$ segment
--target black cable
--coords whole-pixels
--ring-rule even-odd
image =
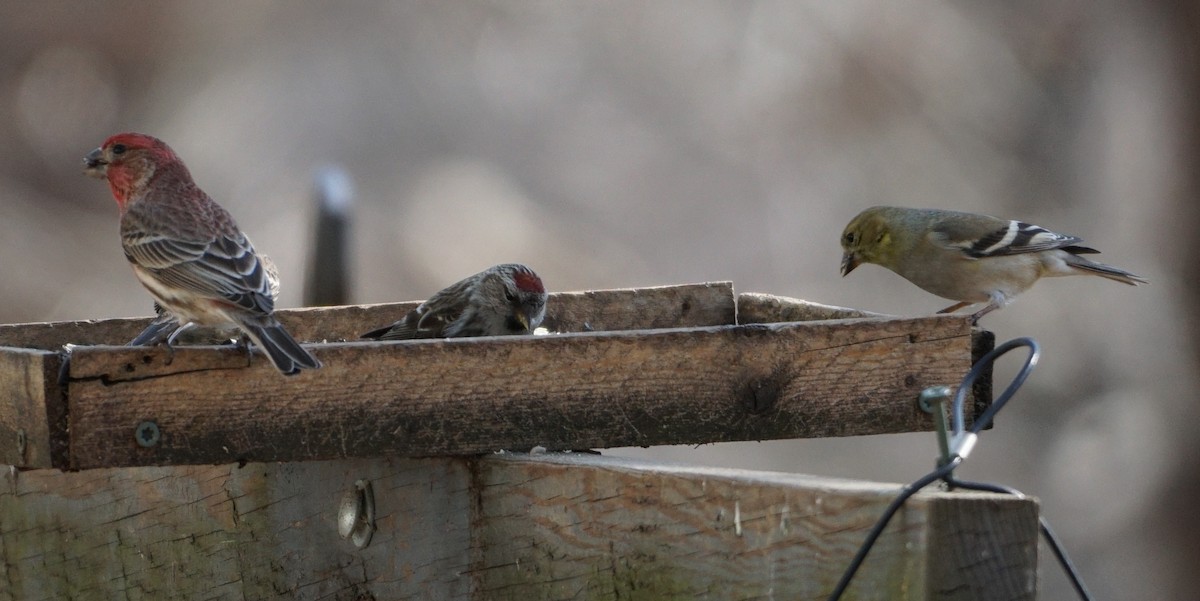
[[[956,440],[963,435],[965,429],[964,406],[966,396],[977,378],[1001,356],[1016,348],[1027,347],[1031,352],[1011,383],[972,424],[970,434],[975,435],[987,426],[1021,386],[1036,366],[1040,355],[1040,347],[1035,340],[1023,337],[1006,342],[988,353],[972,366],[956,391],[952,405],[953,421],[952,432]],[[839,600],[886,526],[906,501],[919,490],[940,479],[953,487],[1025,496],[1014,489],[998,485],[957,480],[953,478],[953,470],[966,459],[958,453],[964,449],[954,449],[948,462],[901,490],[900,494],[889,504],[884,513],[871,530],[830,596],[830,601]],[[1075,567],[1045,519],[1039,516],[1040,531],[1079,595],[1085,601],[1093,601]]]
[[[964,407],[966,396],[971,389],[976,379],[1000,357],[1014,349],[1023,346],[1030,348],[1030,354],[1010,384],[972,424],[971,433],[977,433],[988,425],[1022,385],[1036,366],[1040,355],[1040,347],[1036,341],[1030,338],[1024,337],[1008,341],[983,356],[970,370],[958,388],[953,400],[953,416],[952,431],[954,435],[959,435],[965,430]]]
[[[951,461],[902,489],[900,494],[888,505],[880,519],[876,523],[868,534],[866,539],[852,560],[829,598],[832,601],[837,601],[845,591],[855,574],[862,564],[884,529],[908,498],[926,486],[932,483],[950,476],[955,468],[962,462],[962,457],[954,456]]]

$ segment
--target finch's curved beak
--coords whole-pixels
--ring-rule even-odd
[[[84,173],[93,177],[101,178],[105,178],[108,162],[103,159],[103,153],[101,148],[96,148],[85,156],[83,160],[85,168]]]
[[[524,311],[520,310],[515,312],[514,316],[517,322],[521,325],[523,330],[526,331],[530,331],[529,322],[529,318]]]
[[[843,277],[847,275],[862,263],[854,252],[846,251],[843,255],[841,263],[841,273]]]

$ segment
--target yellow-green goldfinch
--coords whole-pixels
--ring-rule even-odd
[[[1091,261],[1079,255],[1097,253],[1095,249],[1078,245],[1080,238],[1056,233],[1035,225],[983,215],[945,210],[878,206],[865,210],[849,222],[840,238],[844,253],[840,267],[844,277],[862,263],[873,263],[888,268],[928,292],[958,302],[939,313],[949,313],[975,303],[988,303],[972,316],[975,320],[992,311],[1002,307],[1042,277],[1078,275],[1094,275],[1131,285],[1147,283],[1145,279],[1115,267]]]

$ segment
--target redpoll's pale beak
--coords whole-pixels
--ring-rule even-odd
[[[529,331],[529,319],[527,315],[522,311],[517,311],[514,316],[521,326],[524,331]]]
[[[96,148],[85,156],[84,161],[85,168],[84,173],[90,176],[100,178],[105,178],[108,162],[103,159],[103,152],[101,148]]]
[[[843,277],[847,275],[862,263],[857,256],[852,252],[848,251],[843,254],[841,265],[841,273]]]

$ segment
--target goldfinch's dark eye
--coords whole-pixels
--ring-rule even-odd
[[[853,244],[855,240],[855,234],[852,232],[848,233],[846,233],[844,237],[845,242],[849,244]]]
[[[122,144],[115,144],[112,148],[112,153],[115,155],[120,155],[126,152],[126,146]]]

